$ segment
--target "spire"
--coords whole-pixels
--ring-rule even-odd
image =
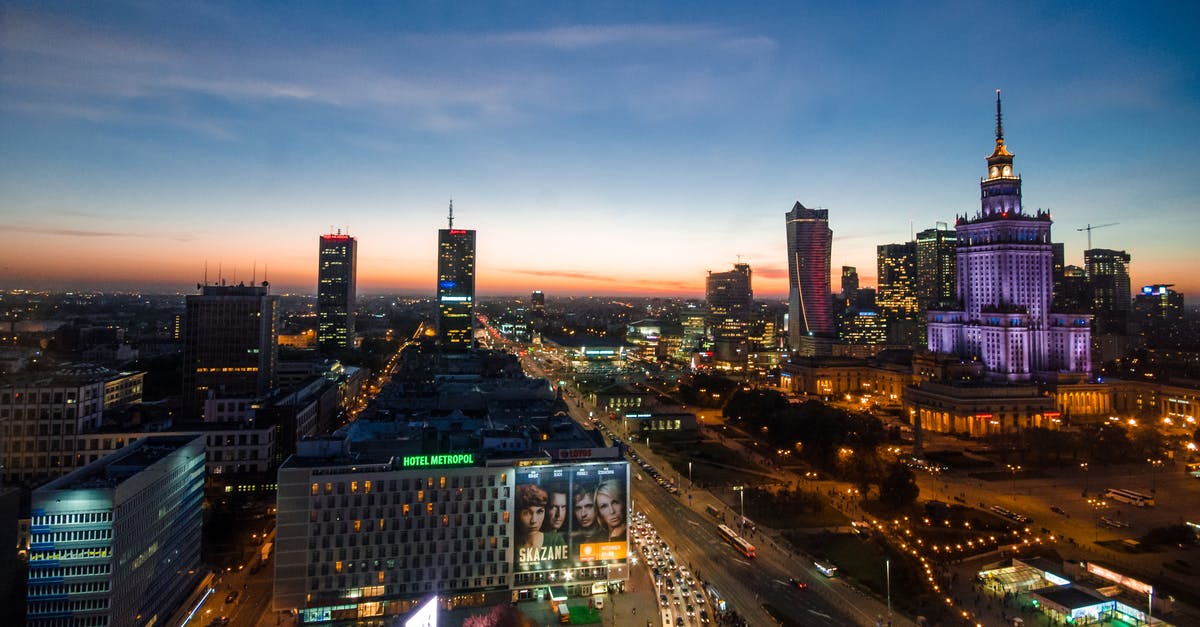
[[[996,91],[996,138],[998,143],[1003,143],[1003,131],[1001,107],[1001,92],[998,88]]]
[[[449,211],[448,220],[450,229],[453,229],[453,200],[451,197],[449,204]]]
[[[994,151],[988,158],[988,162],[990,166],[1002,166],[1008,163],[1011,171],[1012,155],[1007,149],[1005,145],[1002,120],[1001,101],[1000,90],[996,89],[996,135]],[[993,167],[990,172],[989,178],[994,178],[1000,174]]]

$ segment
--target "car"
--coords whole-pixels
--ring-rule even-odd
[[[1052,512],[1063,516],[1067,516],[1067,514],[1061,507],[1057,506],[1052,506],[1050,509]]]
[[[699,613],[699,617],[702,624],[708,624],[710,621],[708,613],[702,609]]]
[[[689,604],[687,604],[685,610],[686,612],[689,617],[695,615],[695,610],[693,606]]]
[[[685,624],[684,620],[682,616],[677,616],[676,619],[675,624],[677,627],[681,627],[685,625]]]
[[[706,602],[704,595],[697,589],[694,594],[696,605],[704,605]]]
[[[667,596],[664,594],[660,594],[659,600],[662,607],[667,607],[669,604]]]
[[[807,583],[795,578],[789,578],[789,585],[798,589],[807,589],[808,585]]]
[[[231,592],[227,595],[225,599],[225,603],[227,604],[235,602],[241,592],[235,590]]]

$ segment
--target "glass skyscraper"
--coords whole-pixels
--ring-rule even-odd
[[[357,239],[339,232],[335,234],[323,235],[319,239],[318,297],[317,315],[318,321],[317,340],[320,350],[329,350],[353,348],[355,331],[356,267]]]
[[[454,351],[466,350],[474,346],[475,262],[476,240],[476,230],[453,229],[453,205],[451,202],[448,229],[439,229],[438,250],[437,301],[438,307],[437,330],[438,343],[443,350]]]
[[[789,319],[788,340],[793,353],[802,352],[800,338],[833,338],[836,333],[832,310],[830,265],[831,261],[832,232],[828,224],[828,211],[824,209],[808,209],[798,201],[786,215],[786,229],[789,276]]]

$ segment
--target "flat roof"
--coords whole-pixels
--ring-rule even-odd
[[[49,483],[38,489],[58,490],[114,488],[122,482],[145,469],[202,436],[190,435],[172,435],[152,436],[140,439],[67,475]]]
[[[1089,607],[1110,602],[1112,600],[1073,586],[1058,586],[1060,587],[1047,588],[1031,591],[1031,594],[1071,610]]]

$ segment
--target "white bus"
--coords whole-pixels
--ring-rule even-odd
[[[1155,505],[1155,501],[1152,496],[1142,493],[1130,490],[1115,488],[1108,488],[1105,493],[1105,498],[1109,498],[1116,501],[1133,505],[1137,507],[1151,507]]]
[[[815,561],[814,564],[815,568],[824,576],[830,578],[836,576],[837,571],[837,567],[831,564],[819,561]]]

